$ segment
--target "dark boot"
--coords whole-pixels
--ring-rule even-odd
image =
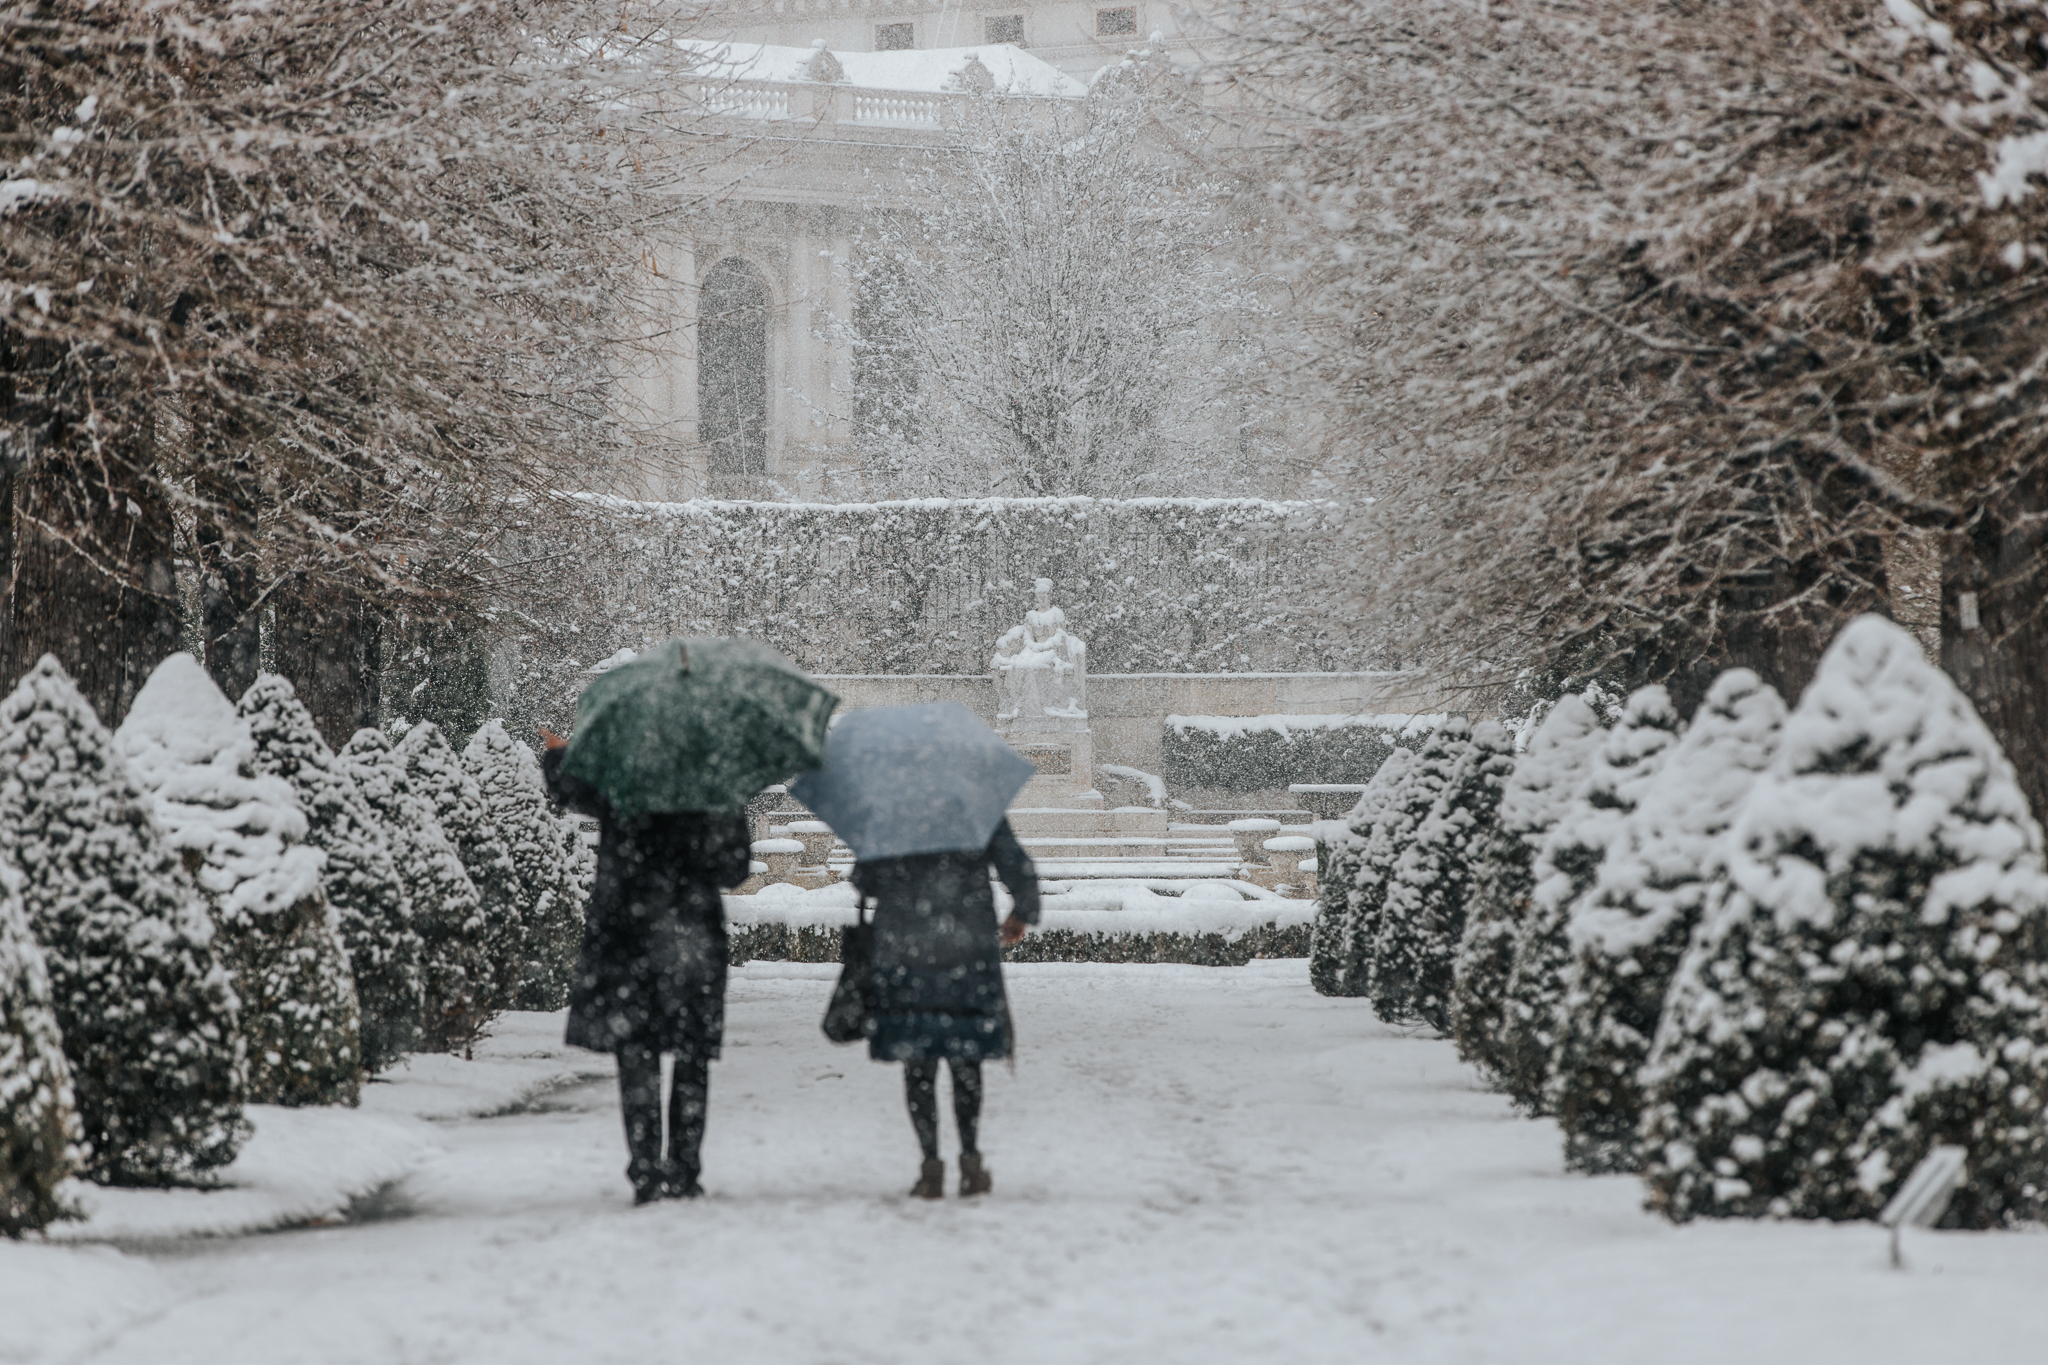
[[[959,1158],[960,1172],[959,1195],[964,1198],[986,1194],[992,1191],[992,1178],[978,1152],[963,1152]]]
[[[634,1192],[634,1204],[643,1205],[663,1197],[669,1174],[661,1147],[661,1080],[659,1052],[635,1044],[620,1048],[617,1057],[624,1125],[630,1159],[626,1173]]]
[[[911,1197],[926,1199],[939,1199],[943,1197],[945,1169],[943,1159],[929,1158],[922,1161],[919,1179],[910,1192]]]

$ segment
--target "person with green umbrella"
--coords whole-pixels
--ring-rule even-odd
[[[751,861],[744,803],[764,787],[821,762],[827,723],[837,700],[768,647],[746,640],[674,639],[606,673],[588,686],[579,701],[573,740],[543,730],[543,772],[554,797],[567,808],[597,818],[600,828],[596,876],[571,993],[566,1042],[616,1056],[635,1204],[701,1195],[701,1147],[708,1106],[709,1064],[721,1051],[728,950],[720,892],[745,880]],[[675,1057],[664,1144],[662,1054]]]

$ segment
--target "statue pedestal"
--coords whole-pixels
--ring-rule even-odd
[[[1037,772],[1012,802],[1018,807],[1099,809],[1104,799],[1092,788],[1092,735],[1085,730],[1034,733],[1011,730],[1004,738],[1021,754],[1032,762]]]
[[[1027,612],[1025,622],[1002,635],[991,663],[999,696],[996,729],[1012,747],[1032,761],[1037,772],[1012,804],[1021,808],[1100,810],[1103,799],[1093,788],[1092,739],[1086,706],[1086,643],[1065,629],[1065,613],[1050,602],[1051,579],[1041,578],[1034,583],[1035,607]]]

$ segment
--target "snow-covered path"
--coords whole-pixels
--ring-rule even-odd
[[[759,964],[735,972],[726,1058],[715,1070],[704,1202],[630,1208],[612,1087],[598,1082],[560,1092],[556,1109],[445,1124],[446,1150],[401,1187],[406,1216],[355,1226],[186,1243],[148,1253],[165,1288],[154,1309],[67,1358],[162,1365],[298,1362],[994,1362],[1267,1361],[1848,1362],[2039,1359],[2048,1322],[2048,1235],[1924,1234],[1908,1239],[1909,1272],[1887,1269],[1883,1236],[1869,1226],[1715,1225],[1676,1229],[1639,1212],[1635,1181],[1563,1176],[1553,1127],[1514,1118],[1438,1043],[1379,1026],[1362,1002],[1318,999],[1292,960],[1232,969],[1153,966],[1033,966],[1010,969],[1022,1053],[1015,1075],[992,1069],[984,1138],[998,1192],[981,1203],[907,1201],[917,1151],[901,1109],[899,1072],[823,1042],[816,1030],[832,968]]]

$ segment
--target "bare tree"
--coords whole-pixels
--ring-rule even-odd
[[[258,618],[273,614],[283,663],[332,739],[373,713],[377,628],[398,611],[441,620],[497,596],[544,591],[545,575],[502,552],[506,532],[535,520],[564,472],[611,442],[609,385],[644,255],[633,248],[651,204],[687,186],[693,167],[670,144],[680,113],[673,80],[689,61],[668,38],[689,14],[654,7],[628,25],[615,10],[563,0],[417,0],[371,5],[339,0],[256,7],[217,0],[56,0],[0,7],[0,133],[9,154],[0,193],[0,430],[9,541],[0,670],[10,676],[46,649],[58,653],[110,718],[177,637],[172,557],[180,548],[199,565],[207,661],[231,692],[254,674]]]
[[[1251,280],[1252,231],[1208,165],[1207,120],[1169,65],[1141,54],[1103,74],[1085,102],[1041,101],[984,92],[964,102],[958,140],[911,163],[872,197],[853,267],[854,316],[834,320],[831,334],[854,350],[854,434],[865,472],[884,490],[905,494],[1113,495],[1261,490],[1271,475],[1264,461],[1280,430],[1251,381],[1268,360],[1273,313]]]
[[[1824,642],[1850,613],[1892,608],[1900,551],[1934,537],[1945,547],[1944,656],[2014,756],[2036,803],[2048,801],[2048,718],[2038,714],[2041,656],[2039,356],[2043,345],[2040,156],[2048,113],[2032,93],[2044,20],[2025,5],[1792,0],[1655,7],[1498,0],[1484,6],[1333,0],[1272,14],[1247,6],[1218,16],[1240,43],[1231,71],[1248,119],[1281,135],[1275,191],[1297,209],[1296,269],[1323,310],[1320,379],[1364,417],[1347,476],[1379,499],[1360,520],[1372,564],[1350,599],[1404,647],[1467,679],[1499,678],[1531,664],[1604,665],[1694,695],[1718,667],[1744,662],[1788,692],[1802,687]]]

